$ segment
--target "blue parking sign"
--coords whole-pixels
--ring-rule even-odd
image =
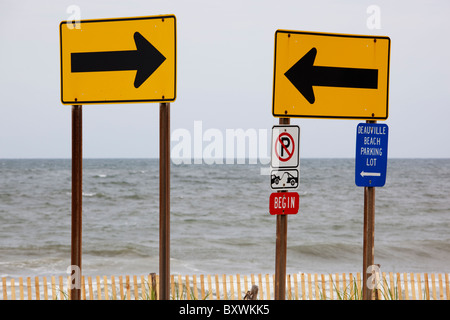
[[[366,187],[380,187],[385,186],[387,165],[388,143],[388,127],[386,124],[370,123],[361,123],[357,125],[356,144],[355,169],[355,182],[357,186]]]

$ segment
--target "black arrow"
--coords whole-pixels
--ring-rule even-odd
[[[347,68],[337,67],[314,66],[314,61],[318,50],[314,47],[307,53],[284,74],[289,80],[307,100],[312,105],[315,101],[313,86],[357,88],[377,89],[378,85],[378,69]]]
[[[154,71],[164,62],[166,58],[150,43],[138,32],[134,32],[134,38],[137,50],[123,51],[86,52],[76,53],[71,53],[71,72],[89,72],[137,70],[134,83],[134,88],[139,88]]]

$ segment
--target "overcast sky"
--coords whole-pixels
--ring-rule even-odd
[[[194,134],[194,121],[202,121],[203,132],[210,128],[221,130],[225,134],[225,129],[267,130],[269,137],[272,126],[279,123],[271,111],[273,78],[274,34],[279,29],[387,36],[391,38],[389,117],[385,122],[389,127],[389,157],[450,157],[450,42],[450,0],[407,1],[321,0],[308,1],[294,0],[230,0],[222,1],[206,0],[188,1],[184,0],[68,1],[53,0],[41,1],[0,0],[0,158],[71,158],[71,107],[60,103],[59,23],[71,17],[68,7],[74,4],[80,8],[81,19],[107,18],[174,14],[177,19],[177,99],[171,106],[171,130],[186,129]],[[139,157],[159,157],[159,104],[88,105],[83,107],[84,125],[84,158]],[[355,157],[355,131],[359,120],[292,119],[291,123],[301,127],[300,157]],[[373,12],[366,11],[372,4],[379,8],[379,25],[373,28]]]

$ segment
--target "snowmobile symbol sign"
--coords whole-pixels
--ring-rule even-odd
[[[299,171],[296,169],[285,169],[283,170],[272,170],[271,173],[271,188],[275,190],[275,189],[279,190],[288,189],[296,189],[298,188],[299,176]]]
[[[272,146],[271,165],[272,169],[297,168],[299,164],[299,137],[300,127],[293,125],[287,126],[273,126],[272,133]]]

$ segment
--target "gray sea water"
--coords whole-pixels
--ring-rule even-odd
[[[276,217],[269,214],[270,179],[260,171],[268,166],[247,164],[221,165],[171,165],[171,273],[192,274],[227,274],[274,273],[275,263]],[[83,173],[83,244],[82,268],[85,275],[146,274],[159,271],[159,159],[85,159]],[[0,159],[0,277],[67,275],[66,270],[70,263],[71,216],[71,159],[8,160]],[[450,272],[450,159],[389,159],[386,186],[376,189],[375,262],[381,265],[381,272]],[[300,213],[288,217],[287,273],[307,272],[362,272],[363,217],[363,188],[355,186],[354,159],[302,159],[300,170]]]

